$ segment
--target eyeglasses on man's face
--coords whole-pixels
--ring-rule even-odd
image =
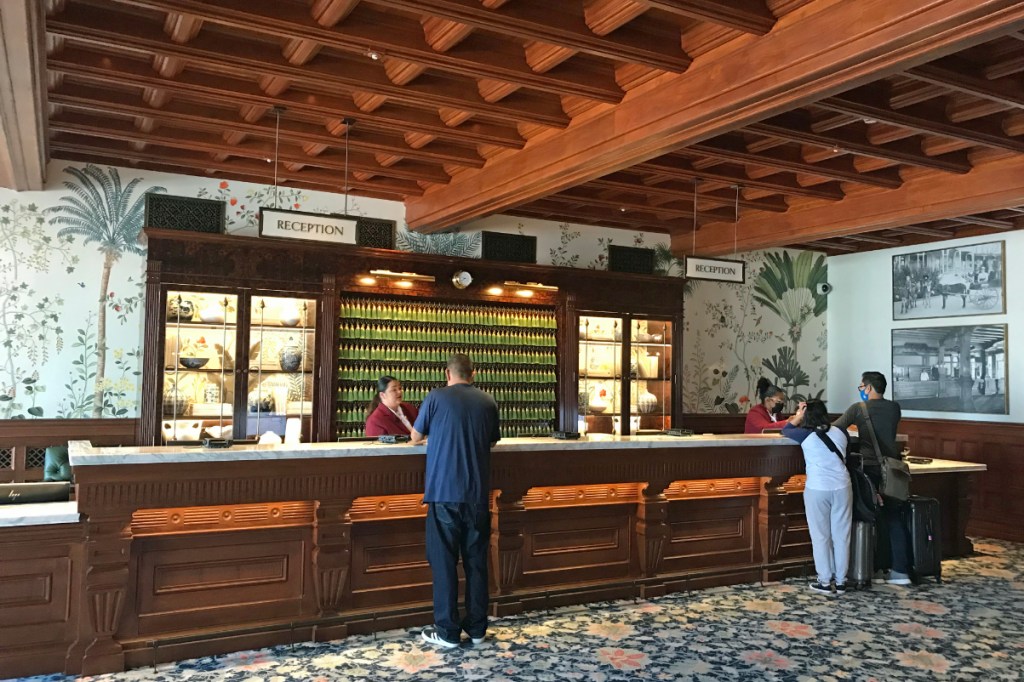
[[[858,386],[858,390],[865,390],[866,388],[867,387],[863,384],[861,384]]]

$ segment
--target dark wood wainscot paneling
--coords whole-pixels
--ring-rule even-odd
[[[66,446],[69,440],[89,440],[95,445],[136,445],[135,435],[138,419],[16,419],[11,420],[0,420],[0,482],[30,482],[43,480],[43,454],[46,448],[52,446]]]
[[[0,540],[0,679],[62,669],[67,649],[76,636],[79,624],[81,586],[82,582],[82,545],[85,529],[79,524],[4,528]]]
[[[959,508],[959,518],[968,518],[967,534],[1024,542],[1024,424],[903,418],[899,430],[909,436],[909,446],[912,455],[974,462],[986,464],[989,470],[969,477],[960,477],[961,482],[953,492]],[[937,480],[930,485],[949,487],[950,483]],[[973,490],[962,487],[973,482]]]

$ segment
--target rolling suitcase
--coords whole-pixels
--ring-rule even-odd
[[[875,526],[871,523],[855,521],[851,530],[851,536],[850,559],[847,580],[848,588],[859,590],[864,589],[870,589],[874,568]]]
[[[941,550],[940,505],[937,499],[915,496],[911,496],[906,504],[906,518],[910,535],[911,575],[915,580],[925,577],[934,577],[938,583],[942,584],[941,569]]]

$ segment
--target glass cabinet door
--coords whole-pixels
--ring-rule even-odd
[[[167,296],[167,304],[164,314],[165,340],[160,428],[163,441],[198,441],[205,430],[208,436],[229,438],[232,434],[236,365],[238,296],[221,293],[170,290]]]
[[[254,295],[251,299],[245,409],[245,437],[259,437],[271,431],[284,439],[310,441],[312,405],[314,390],[315,327],[317,303],[315,299]]]
[[[630,323],[630,408],[629,433],[635,433],[641,430],[663,430],[671,427],[672,377],[672,323],[668,321],[633,319]]]
[[[578,430],[582,433],[622,433],[622,392],[621,388],[623,348],[622,337],[622,319],[615,317],[581,316],[579,324],[579,419]]]

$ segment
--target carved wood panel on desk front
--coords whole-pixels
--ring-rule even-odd
[[[423,455],[292,460],[235,461],[78,467],[80,509],[88,518],[86,594],[88,616],[79,643],[80,671],[95,673],[166,656],[182,657],[190,645],[177,645],[157,654],[146,646],[207,628],[278,627],[282,641],[295,636],[294,628],[312,638],[309,623],[333,624],[335,637],[348,631],[345,623],[369,609],[377,626],[353,623],[352,628],[393,627],[429,619],[430,577],[423,545]],[[802,456],[796,446],[770,446],[495,452],[492,465],[492,609],[495,614],[617,596],[651,596],[675,589],[749,580],[778,573],[775,563],[786,531],[787,490],[777,483],[802,470]],[[227,650],[270,637],[225,639]]]

